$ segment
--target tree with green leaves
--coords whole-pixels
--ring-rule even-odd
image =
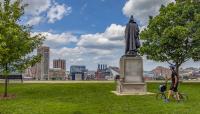
[[[16,0],[12,3],[11,4],[11,0],[5,0],[2,2],[0,2],[0,69],[1,73],[5,78],[5,86],[4,97],[8,97],[7,93],[8,79],[9,73],[16,71],[20,72],[27,68],[28,67],[33,65],[40,60],[41,56],[36,55],[36,56],[29,54],[32,52],[38,47],[43,44],[42,43],[44,39],[44,38],[41,34],[33,36],[31,34],[31,27],[27,25],[18,24],[20,23],[20,18],[23,16],[24,12],[24,8],[28,5],[23,5],[21,0]]]
[[[159,11],[159,15],[158,15],[154,17],[150,16],[149,23],[146,29],[143,30],[140,35],[141,39],[144,40],[143,46],[141,47],[140,52],[143,55],[147,55],[147,59],[150,59],[156,61],[163,62],[167,62],[170,64],[176,65],[176,69],[177,73],[179,72],[179,68],[182,64],[192,58],[195,62],[196,61],[200,60],[200,4],[199,0],[176,0],[176,2],[175,3],[171,3],[166,6],[162,5]]]

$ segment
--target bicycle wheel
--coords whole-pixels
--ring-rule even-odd
[[[166,99],[166,97],[165,93],[157,93],[156,95],[156,99],[159,100]]]

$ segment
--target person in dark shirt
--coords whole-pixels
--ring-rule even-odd
[[[173,93],[175,93],[177,101],[179,101],[180,100],[178,92],[178,88],[179,78],[177,72],[175,70],[175,66],[174,65],[170,65],[170,70],[172,71],[171,78],[167,79],[167,80],[171,79],[171,84],[170,89],[168,93],[168,96],[166,101],[169,102],[170,95],[171,97]]]

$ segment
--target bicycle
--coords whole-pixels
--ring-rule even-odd
[[[167,98],[166,94],[168,93],[166,93],[167,89],[167,82],[166,82],[163,84],[159,85],[159,91],[156,95],[156,99],[159,100],[159,99],[162,100],[166,100]],[[188,95],[184,93],[180,92],[178,92],[178,93],[180,100],[180,101],[184,101],[188,100]],[[175,96],[174,91],[172,97],[173,95],[172,99],[173,97],[176,101],[177,100],[176,98],[176,94]]]

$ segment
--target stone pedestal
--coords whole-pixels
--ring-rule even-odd
[[[135,94],[144,93],[146,92],[146,87],[145,83],[122,83],[121,85],[121,89],[120,93],[131,93]]]
[[[120,85],[120,89],[118,89],[118,92],[123,94],[124,93],[134,93],[132,94],[146,93],[146,85],[143,78],[143,62],[142,57],[138,56],[135,57],[131,56],[122,56],[120,60],[120,78],[124,79],[123,80],[119,86],[118,84],[118,88]]]

